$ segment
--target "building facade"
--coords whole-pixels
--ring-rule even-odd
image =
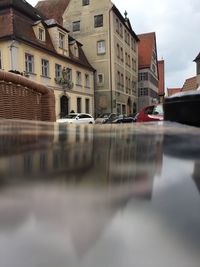
[[[139,98],[138,100],[139,110],[146,106],[154,104],[159,102],[159,76],[158,65],[157,54],[156,37],[155,32],[150,32],[152,33],[147,33],[138,35],[139,39],[140,39],[139,46],[139,79],[138,92]]]
[[[70,33],[54,19],[50,19],[46,20],[39,12],[25,1],[20,0],[12,1],[1,0],[0,5],[0,36],[0,69],[7,71],[13,71],[25,75],[27,78],[45,85],[54,90],[56,102],[56,118],[66,115],[72,110],[76,112],[85,112],[94,114],[94,69],[89,63],[82,49],[82,45],[68,34]]]
[[[200,85],[200,52],[195,59],[194,62],[196,62],[196,76],[197,74],[196,78],[197,86],[198,88]]]
[[[64,27],[70,31],[73,37],[83,44],[83,49],[91,65],[96,69],[95,82],[95,104],[96,114],[104,112],[113,112],[127,114],[136,113],[138,100],[138,88],[137,84],[138,76],[138,38],[132,28],[126,12],[124,18],[121,14],[118,9],[114,6],[110,0],[86,0],[78,1],[74,0],[66,1],[60,0],[58,4],[62,6],[63,2],[67,3],[66,9],[60,11],[60,17],[62,17]],[[36,7],[47,16],[49,11],[51,13],[53,2],[50,0],[48,1],[40,1]],[[55,16],[59,16],[56,12]]]

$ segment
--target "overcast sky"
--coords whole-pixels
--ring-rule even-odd
[[[118,8],[121,12],[123,14],[125,10],[128,12],[128,16],[132,24],[133,30],[138,34],[155,31],[157,40],[157,50],[159,59],[163,58],[165,61],[165,87],[182,87],[185,79],[196,75],[196,66],[193,61],[199,52],[200,50],[200,36],[199,32],[200,26],[200,0],[125,0],[111,0]],[[34,6],[39,0],[28,0],[26,1]]]

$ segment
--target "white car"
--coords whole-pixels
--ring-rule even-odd
[[[71,113],[69,114],[64,117],[57,120],[58,123],[75,124],[92,124],[94,123],[94,119],[90,114],[84,113]]]

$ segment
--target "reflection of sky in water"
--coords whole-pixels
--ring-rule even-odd
[[[22,159],[20,153],[4,158],[5,168],[1,168],[1,179],[4,183],[0,192],[0,267],[75,267],[134,267],[180,267],[199,267],[200,257],[199,253],[200,245],[200,195],[193,179],[194,165],[198,177],[198,167],[190,155],[190,160],[180,159],[163,154],[163,136],[159,134],[151,135],[139,134],[140,128],[135,136],[128,131],[119,133],[112,130],[110,135],[102,133],[93,136],[93,132],[80,127],[77,133],[76,128],[72,128],[71,135],[66,136],[64,127],[60,144],[57,135],[41,149],[34,145],[29,155],[29,150],[24,150]],[[40,174],[42,164],[44,171],[39,179],[33,171],[31,178],[27,181],[27,172],[23,173],[24,165],[27,171],[34,170],[35,162]],[[13,167],[9,177],[6,170],[14,165],[16,158],[21,165],[17,173]],[[76,137],[82,132],[89,132],[88,136],[83,135],[81,139]],[[40,161],[40,151],[45,155]],[[20,151],[20,147],[16,148],[16,152]],[[169,144],[172,139],[168,138]],[[179,148],[177,143],[176,152]]]

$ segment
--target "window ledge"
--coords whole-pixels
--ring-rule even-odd
[[[40,77],[48,79],[51,79],[51,77],[42,75],[40,75]]]

